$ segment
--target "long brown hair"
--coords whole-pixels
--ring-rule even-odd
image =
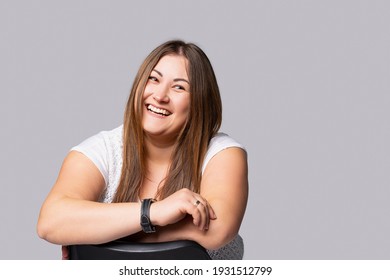
[[[166,42],[155,49],[149,54],[141,66],[135,78],[125,110],[123,130],[123,163],[120,181],[113,202],[124,202],[137,201],[141,185],[146,175],[146,154],[144,142],[144,134],[142,125],[143,95],[150,73],[162,57],[171,54],[184,56],[188,62],[187,70],[190,84],[190,109],[188,118],[177,139],[167,176],[164,181],[156,196],[161,200],[180,189],[185,187],[199,193],[203,160],[211,139],[219,130],[222,120],[222,104],[219,89],[211,63],[205,53],[195,44],[176,40]]]

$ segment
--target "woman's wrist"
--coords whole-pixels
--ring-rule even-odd
[[[150,204],[150,211],[149,209],[150,215],[150,220],[151,224],[155,226],[159,226],[158,221],[158,219],[156,219],[156,210],[155,212],[156,204],[157,202]]]

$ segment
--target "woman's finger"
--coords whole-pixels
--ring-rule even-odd
[[[69,248],[66,246],[62,246],[62,260],[69,260]]]
[[[210,219],[209,214],[209,210],[208,203],[205,199],[200,196],[196,197],[196,199],[197,199],[194,205],[200,216],[200,221],[199,219],[198,227],[202,230],[208,229],[209,221]]]

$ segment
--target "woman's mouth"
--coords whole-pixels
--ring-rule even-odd
[[[159,115],[164,116],[168,116],[172,114],[172,113],[165,109],[159,108],[154,106],[150,104],[147,104],[146,106],[147,110]]]

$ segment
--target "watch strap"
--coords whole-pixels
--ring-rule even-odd
[[[140,222],[142,229],[145,233],[151,233],[156,232],[156,229],[154,225],[152,225],[150,218],[150,207],[154,200],[149,198],[147,199],[142,200],[141,205],[141,213]]]

